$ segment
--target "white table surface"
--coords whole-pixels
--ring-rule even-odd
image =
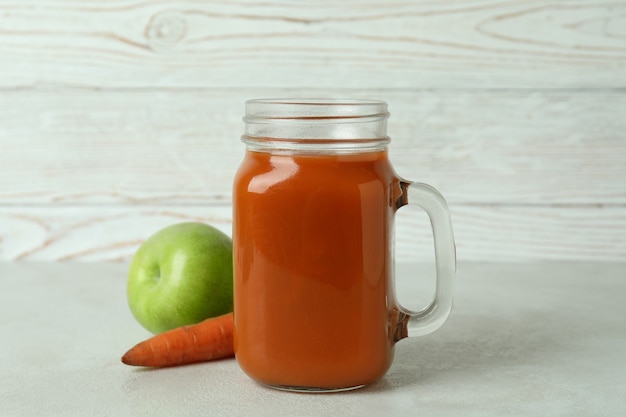
[[[402,340],[397,346],[395,362],[384,380],[360,390],[337,394],[298,394],[275,391],[258,385],[241,373],[234,359],[166,369],[144,369],[128,367],[119,362],[122,352],[149,335],[133,320],[125,301],[126,264],[72,264],[0,263],[0,416],[10,416],[363,416],[626,416],[626,263],[459,264],[455,306],[448,322],[438,331],[422,338]],[[401,277],[399,298],[408,303],[424,282]]]

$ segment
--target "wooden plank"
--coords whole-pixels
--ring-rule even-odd
[[[460,260],[503,261],[574,260],[623,261],[626,257],[626,208],[622,207],[585,208],[571,207],[477,206],[451,205],[452,220],[457,244],[457,255]],[[426,216],[415,209],[404,208],[399,212],[396,233],[399,240],[398,247],[399,255],[422,262],[432,255],[432,238]],[[403,209],[409,213],[402,213]]]
[[[0,205],[94,205],[98,204],[205,205],[230,202],[232,178],[245,150],[239,138],[243,130],[243,103],[248,98],[262,96],[292,96],[369,97],[385,99],[390,105],[391,158],[398,173],[408,179],[430,183],[440,189],[452,204],[585,205],[626,205],[626,94],[613,91],[426,91],[282,90],[261,89],[257,90],[161,91],[13,91],[0,94]]]
[[[300,87],[305,86],[370,88],[531,87],[626,87],[626,0],[589,2],[585,0],[549,1],[504,0],[404,1],[387,2],[366,0],[301,2],[297,0],[267,1],[193,1],[130,0],[77,2],[68,0],[4,1],[0,5],[0,89],[40,86],[137,87]]]
[[[142,241],[163,227],[179,222],[190,221],[201,221],[206,222],[230,235],[232,218],[230,206],[196,207],[183,206],[153,207],[65,207],[61,208],[45,207],[0,208],[0,260],[67,261],[71,260],[90,261],[102,260],[113,261],[126,261],[130,259]]]
[[[178,222],[191,220],[208,222],[230,235],[232,215],[230,205],[201,207],[193,206],[141,207],[0,207],[0,260],[45,261],[129,261],[142,241],[161,228]],[[464,261],[501,261],[574,260],[623,261],[626,257],[626,208],[500,207],[453,206],[451,208],[457,244],[458,259]],[[416,261],[432,263],[433,255],[431,232],[426,216],[417,209],[402,208],[398,215],[396,226],[396,256],[404,262]]]

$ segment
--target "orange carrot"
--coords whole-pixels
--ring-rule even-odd
[[[229,313],[218,317],[207,319],[197,324],[179,327],[156,335],[136,345],[123,355],[122,362],[128,365],[158,367],[174,366],[234,356],[233,333],[233,314]]]

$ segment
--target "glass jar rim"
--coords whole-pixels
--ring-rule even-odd
[[[335,119],[367,118],[371,117],[388,119],[387,103],[381,100],[365,99],[321,98],[261,98],[246,101],[246,114],[243,121],[258,122],[263,119],[270,120],[280,119],[289,120],[305,119],[303,120],[318,119],[322,120]]]

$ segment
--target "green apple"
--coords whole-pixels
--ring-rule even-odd
[[[127,282],[127,298],[131,312],[140,324],[153,333],[160,333],[182,325],[193,324],[208,318],[231,312],[233,308],[233,285],[232,240],[225,234],[213,227],[201,222],[186,222],[172,225],[159,231],[147,239],[140,247],[134,256],[130,266]]]

